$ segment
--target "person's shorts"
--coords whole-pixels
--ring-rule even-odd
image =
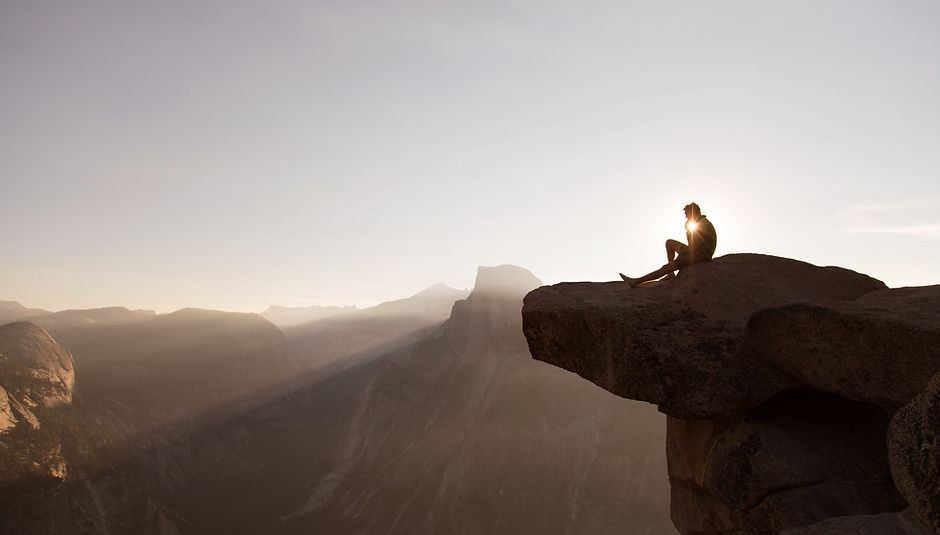
[[[688,246],[677,255],[675,262],[676,269],[682,269],[697,263],[705,262],[711,260],[711,259],[704,255],[694,255],[689,251]]]

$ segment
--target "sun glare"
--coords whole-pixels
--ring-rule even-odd
[[[687,221],[686,226],[687,231],[690,232],[694,232],[696,228],[697,224],[697,222],[693,221]]]

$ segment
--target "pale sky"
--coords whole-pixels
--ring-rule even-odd
[[[408,296],[436,283],[470,288],[478,265],[519,264],[546,282],[617,279],[619,270],[637,277],[663,264],[665,238],[684,238],[682,207],[694,199],[718,228],[718,254],[760,252],[855,269],[894,286],[940,284],[940,2],[930,1],[627,2],[265,1],[57,2],[8,0],[0,3],[0,298],[53,310],[114,305],[169,311],[188,306],[259,312],[269,305],[368,304]]]

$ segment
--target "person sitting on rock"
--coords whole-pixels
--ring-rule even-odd
[[[711,260],[717,245],[717,236],[714,226],[701,212],[700,207],[693,202],[684,207],[686,219],[686,233],[688,245],[672,239],[668,239],[665,244],[667,255],[667,263],[659,269],[639,278],[630,278],[620,272],[620,277],[632,287],[642,283],[660,279],[667,280],[675,277],[674,272],[694,264]]]

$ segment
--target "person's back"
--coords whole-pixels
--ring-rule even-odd
[[[687,237],[691,256],[697,260],[702,261],[707,261],[712,259],[717,246],[717,234],[715,228],[705,215],[701,215],[695,222],[694,232],[687,230]]]

